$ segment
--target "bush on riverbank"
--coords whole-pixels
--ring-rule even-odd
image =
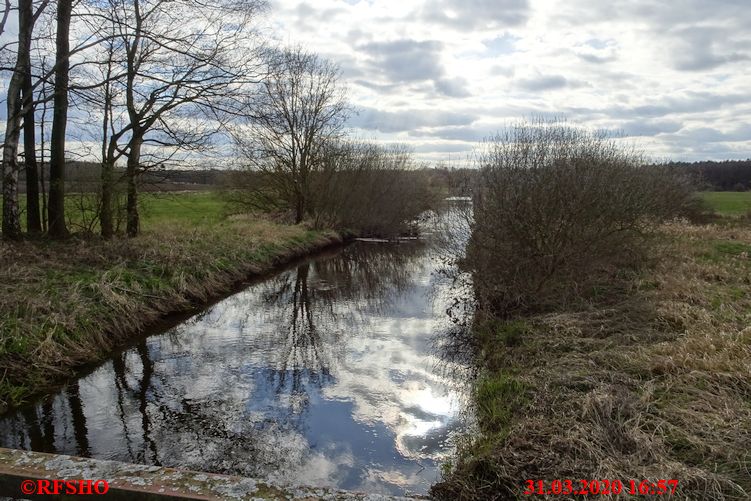
[[[321,168],[313,180],[311,215],[314,226],[318,228],[345,229],[363,236],[392,237],[413,232],[412,224],[424,211],[436,207],[439,198],[431,189],[425,173],[414,169],[411,153],[404,147],[385,148],[371,143],[343,142],[329,148]]]
[[[436,208],[442,196],[431,185],[428,172],[417,169],[410,150],[400,146],[384,147],[373,143],[350,140],[342,140],[326,144],[307,176],[304,190],[305,208],[304,219],[315,228],[342,231],[359,235],[388,238],[413,233],[413,223],[425,210]],[[277,170],[249,169],[235,172],[233,181],[226,194],[233,208],[243,211],[259,211],[278,215],[280,220],[292,222],[297,214],[286,193],[290,188],[279,181]]]
[[[748,291],[751,268],[751,227],[741,219],[701,226],[675,220],[695,204],[690,185],[659,168],[643,167],[638,157],[593,134],[558,124],[525,124],[488,143],[479,157],[482,168],[474,195],[474,215],[467,218],[471,232],[463,267],[471,272],[476,301],[473,320],[449,346],[466,347],[478,372],[472,395],[479,433],[461,440],[455,461],[431,492],[437,499],[508,499],[522,497],[528,480],[543,481],[549,490],[554,479],[570,479],[578,491],[581,479],[635,482],[678,479],[678,496],[690,499],[744,499],[751,495],[751,407],[748,399],[751,394],[751,296]]]
[[[117,345],[168,313],[189,309],[229,290],[231,286],[253,274],[268,271],[277,264],[341,240],[336,233],[309,230],[302,226],[279,225],[254,217],[236,216],[203,224],[165,219],[153,223],[139,238],[104,240],[75,238],[59,242],[42,240],[0,244],[0,406],[17,404],[51,384],[58,384],[79,365],[98,361]]]
[[[607,283],[614,272],[637,267],[649,257],[656,227],[661,223],[685,214],[694,204],[695,197],[691,184],[666,169],[647,165],[640,156],[611,140],[586,130],[561,123],[540,121],[520,124],[487,141],[480,150],[476,163],[480,170],[474,192],[471,220],[471,234],[464,261],[465,268],[473,273],[476,298],[481,309],[494,315],[508,316],[520,311],[533,311],[557,305],[578,297],[590,295],[600,282]]]

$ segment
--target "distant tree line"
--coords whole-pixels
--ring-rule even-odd
[[[701,188],[708,191],[744,191],[751,190],[751,159],[745,160],[708,161],[686,162],[671,162],[667,164],[670,167],[691,174],[699,183]]]
[[[190,169],[176,167],[172,168],[161,168],[157,167],[148,170],[141,174],[139,178],[140,185],[145,188],[164,189],[169,192],[180,187],[184,190],[197,190],[224,187],[231,183],[231,171],[224,167],[208,166]],[[66,171],[65,188],[66,194],[77,193],[87,193],[95,196],[101,189],[101,165],[97,162],[73,160],[66,162]],[[115,178],[114,187],[115,192],[124,192],[126,185],[125,179],[126,171],[124,166],[118,166],[112,171]],[[26,175],[25,170],[21,170],[19,177],[19,193],[26,194]],[[37,169],[37,173],[45,178],[49,178],[49,169],[46,165]]]

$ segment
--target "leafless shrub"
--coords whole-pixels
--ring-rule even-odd
[[[435,205],[437,195],[426,178],[428,174],[425,170],[418,170],[408,149],[400,145],[385,147],[364,141],[338,140],[329,141],[322,145],[316,161],[310,164],[306,175],[305,222],[318,229],[332,229],[349,231],[362,236],[390,237],[407,234],[412,230],[413,222],[426,210]],[[278,176],[261,169],[245,169],[232,172],[223,197],[229,202],[232,210],[265,212],[290,223],[298,221],[297,204],[285,196],[280,184],[287,183]]]
[[[751,309],[751,296],[732,293],[747,288],[748,275],[737,271],[749,263],[742,246],[751,244],[751,227],[735,225],[692,225],[682,221],[661,226],[667,246],[661,248],[658,263],[606,305],[594,305],[524,316],[523,324],[531,331],[520,343],[476,350],[477,336],[465,336],[472,355],[480,357],[482,368],[509,374],[525,385],[527,407],[513,415],[506,435],[470,435],[461,443],[454,467],[430,492],[436,500],[465,500],[520,498],[525,486],[519,479],[594,478],[680,479],[676,499],[748,500],[751,493],[751,426],[751,407],[745,404],[751,391],[751,381],[748,377],[751,357],[751,332],[746,315]],[[737,243],[735,253],[717,252],[718,241]],[[624,495],[611,495],[601,499],[624,499]]]
[[[476,157],[480,171],[473,197],[472,232],[464,263],[473,272],[478,302],[482,308],[502,316],[515,311],[543,308],[586,293],[602,276],[602,272],[612,272],[641,264],[648,255],[651,239],[657,224],[681,215],[691,205],[694,194],[691,184],[666,168],[651,166],[636,152],[603,135],[564,123],[539,120],[520,123],[485,141]]]
[[[312,210],[314,226],[321,228],[347,229],[363,235],[391,236],[408,233],[412,222],[433,205],[433,197],[423,173],[415,170],[410,151],[402,146],[382,147],[371,143],[347,141],[332,145],[326,149],[324,160],[312,180]]]

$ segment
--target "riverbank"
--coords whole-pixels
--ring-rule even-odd
[[[75,238],[62,242],[31,240],[19,243],[0,243],[0,408],[17,405],[61,382],[80,366],[99,362],[113,349],[168,314],[189,310],[227,292],[234,285],[252,276],[268,272],[282,264],[343,241],[338,233],[313,231],[301,226],[282,225],[250,216],[231,216],[197,223],[189,219],[164,218],[152,220],[140,237],[105,241],[95,238]]]
[[[636,276],[622,277],[578,308],[500,322],[488,321],[474,327],[472,338],[480,373],[473,386],[480,434],[465,439],[453,465],[448,465],[444,479],[431,491],[438,499],[503,499],[524,497],[528,480],[543,481],[544,492],[554,489],[553,480],[572,481],[574,491],[583,488],[579,480],[621,480],[626,495],[632,481],[650,480],[659,491],[658,480],[678,480],[677,496],[689,499],[746,499],[751,493],[751,329],[751,225],[740,218],[707,225],[674,224],[663,228],[664,244],[655,263]],[[555,495],[554,499],[569,499],[577,496]]]

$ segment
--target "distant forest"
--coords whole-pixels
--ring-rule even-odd
[[[237,186],[236,169],[207,166],[188,169],[172,167],[155,167],[141,173],[138,180],[141,190],[150,192],[165,191],[165,192],[202,190],[220,188],[231,188]],[[450,196],[464,196],[470,194],[470,187],[473,179],[474,169],[466,168],[448,168],[441,166],[434,168],[423,166],[416,170],[422,173],[429,186],[435,190]],[[66,191],[70,193],[93,193],[99,191],[101,182],[101,165],[96,162],[70,160],[66,161]],[[126,178],[125,168],[117,166],[114,171],[114,181],[116,186],[123,188]],[[45,164],[40,169],[40,181],[43,193],[49,176],[49,166]],[[19,171],[19,192],[25,193],[25,168]]]
[[[668,166],[686,170],[693,174],[700,183],[701,189],[711,191],[746,191],[751,190],[751,159],[745,160],[709,161],[700,161],[691,163],[685,162],[670,162]]]
[[[671,162],[666,165],[670,168],[690,173],[697,181],[699,189],[705,191],[751,191],[751,159],[743,160],[680,162]],[[174,191],[204,189],[232,186],[234,181],[232,175],[234,171],[212,167],[192,169],[158,168],[143,173],[140,183],[144,191]],[[448,168],[440,166],[434,168],[421,168],[428,176],[429,185],[440,189],[449,195],[469,195],[474,177],[474,170],[469,168]],[[94,162],[68,161],[66,185],[71,192],[94,192],[98,190],[101,173],[101,166]],[[118,181],[124,182],[125,174],[123,169],[116,169]],[[42,182],[49,177],[47,166],[42,171]],[[20,181],[25,179],[25,170],[20,170]],[[23,182],[19,185],[22,193],[25,186]]]

